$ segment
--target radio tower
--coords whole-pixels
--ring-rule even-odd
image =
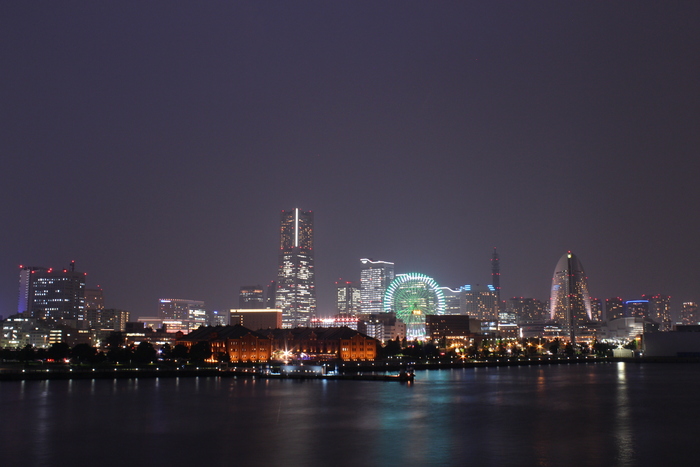
[[[500,282],[500,271],[499,256],[495,247],[494,248],[491,260],[492,278],[492,285],[496,292],[497,303],[500,309],[501,302],[500,291],[501,291]]]

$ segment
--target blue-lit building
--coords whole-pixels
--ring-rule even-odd
[[[645,300],[628,300],[624,302],[624,317],[631,317],[650,318],[649,309],[649,300],[643,299]]]

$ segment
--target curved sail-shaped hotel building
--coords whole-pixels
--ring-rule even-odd
[[[580,260],[569,251],[561,257],[557,264],[553,277],[550,301],[550,319],[558,322],[570,336],[572,342],[575,342],[577,328],[581,325],[592,319],[591,301],[587,283],[587,278]]]

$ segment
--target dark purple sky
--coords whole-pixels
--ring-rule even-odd
[[[422,272],[449,286],[489,282],[491,250],[496,245],[501,253],[503,294],[547,298],[554,266],[569,248],[583,261],[593,296],[635,298],[646,292],[672,294],[676,310],[681,301],[700,300],[699,196],[700,164],[700,2],[91,2],[5,2],[0,8],[0,146],[1,152],[0,315],[16,311],[18,264],[62,267],[74,259],[93,285],[103,286],[108,306],[152,316],[158,297],[201,299],[217,310],[234,305],[240,285],[264,283],[276,277],[279,211],[296,207],[315,212],[317,287],[321,314],[333,310],[333,282],[339,277],[358,280],[361,257],[395,261],[397,272]]]

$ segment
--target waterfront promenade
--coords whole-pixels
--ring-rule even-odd
[[[281,364],[277,362],[266,364],[230,364],[223,366],[212,364],[176,366],[172,365],[112,366],[94,366],[59,364],[34,364],[8,363],[0,364],[0,381],[71,379],[158,378],[185,377],[220,377],[312,379],[380,379],[371,376],[397,374],[407,368],[418,370],[550,365],[593,363],[605,363],[613,360],[607,357],[585,356],[565,357],[515,358],[495,358],[476,360],[449,360],[429,361],[398,359],[374,362],[342,362],[324,363],[320,365],[323,369],[322,373],[284,374],[280,371]],[[320,364],[308,361],[295,363],[308,366],[315,366]]]

